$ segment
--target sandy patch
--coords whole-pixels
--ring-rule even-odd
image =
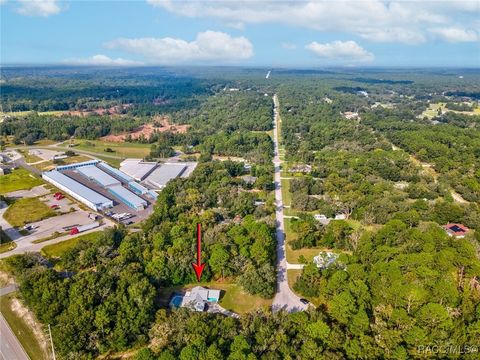
[[[40,323],[36,320],[32,312],[29,311],[18,298],[12,298],[11,301],[12,311],[16,313],[20,317],[23,319],[32,330],[42,349],[44,353],[44,358],[48,358],[48,342],[46,337],[43,331],[42,332],[42,327]]]
[[[117,135],[109,135],[99,138],[103,141],[110,142],[125,142],[128,136],[132,140],[137,140],[141,138],[149,139],[155,132],[163,132],[182,133],[186,133],[190,125],[173,125],[169,123],[168,117],[155,116],[154,123],[144,124],[130,132]]]

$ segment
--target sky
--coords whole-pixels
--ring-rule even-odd
[[[228,65],[282,67],[367,66],[480,67],[480,1],[382,1],[378,0],[254,1],[235,0],[225,1],[137,0],[133,1],[93,0],[0,0],[1,64],[50,64],[124,66],[161,65]]]

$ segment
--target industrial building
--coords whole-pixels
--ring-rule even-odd
[[[70,170],[74,170],[78,168],[95,165],[99,163],[101,161],[97,160],[92,160],[88,161],[77,163],[59,166],[56,167],[55,170],[60,171]]]
[[[46,181],[50,183],[95,211],[101,211],[108,208],[113,207],[113,201],[94,191],[82,184],[76,181],[56,170],[46,172],[42,173],[42,178]]]
[[[107,189],[111,194],[117,198],[122,202],[128,206],[136,210],[143,210],[148,206],[147,202],[127,189],[120,185],[116,185],[108,188]]]
[[[95,182],[101,186],[105,188],[112,186],[122,184],[118,180],[109,175],[94,165],[82,167],[76,169],[76,171],[82,175],[90,180]]]
[[[121,171],[134,178],[135,180],[140,181],[144,180],[148,175],[152,173],[152,171],[156,169],[158,165],[156,162],[146,162],[139,159],[125,159],[120,165],[120,171]]]
[[[134,178],[115,168],[103,162],[99,162],[101,163],[98,163],[98,167],[107,173],[113,176],[118,179],[124,183],[128,183],[135,180],[134,179]]]
[[[182,173],[186,170],[187,166],[183,163],[165,163],[153,171],[144,181],[144,183],[156,189],[163,189],[167,184],[171,180],[177,177],[182,175]]]

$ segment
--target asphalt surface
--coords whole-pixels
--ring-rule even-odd
[[[19,341],[13,333],[5,319],[1,313],[0,316],[0,360],[29,360],[29,358],[25,352]]]
[[[274,157],[273,161],[275,166],[274,181],[275,186],[276,224],[277,250],[277,291],[272,304],[272,311],[285,310],[289,312],[293,312],[305,310],[308,306],[300,302],[300,298],[292,292],[288,284],[287,273],[287,269],[289,265],[286,260],[286,250],[284,226],[283,204],[281,184],[281,161],[279,155],[279,132],[277,124],[280,120],[278,112],[279,105],[277,96],[274,95]]]
[[[17,291],[18,287],[18,285],[16,284],[11,284],[1,288],[0,289],[0,296],[6,295],[13,292]]]

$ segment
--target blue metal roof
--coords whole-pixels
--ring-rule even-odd
[[[80,167],[91,166],[89,165],[94,165],[100,162],[99,160],[92,160],[88,161],[76,163],[66,165],[58,166],[54,169],[59,171],[64,170],[69,170],[76,169]]]
[[[138,192],[141,194],[143,194],[148,193],[149,189],[148,189],[142,185],[135,182],[136,181],[132,181],[128,183],[128,186],[133,190]]]
[[[147,206],[147,202],[127,189],[120,185],[116,185],[108,188],[109,193],[110,192],[118,198],[123,202],[125,202],[125,201],[129,203],[135,207],[140,206]]]
[[[114,185],[120,185],[120,181],[119,181],[98,168],[92,165],[92,166],[81,167],[76,169],[77,172],[88,178],[93,180],[99,184],[104,187],[108,187]]]
[[[42,173],[42,176],[49,178],[54,181],[64,186],[81,197],[96,205],[107,203],[111,203],[111,200],[96,192],[67,176],[55,170],[50,171]]]
[[[117,177],[127,183],[131,181],[134,181],[134,178],[115,168],[103,162],[98,163],[98,167],[109,172],[113,175]]]

